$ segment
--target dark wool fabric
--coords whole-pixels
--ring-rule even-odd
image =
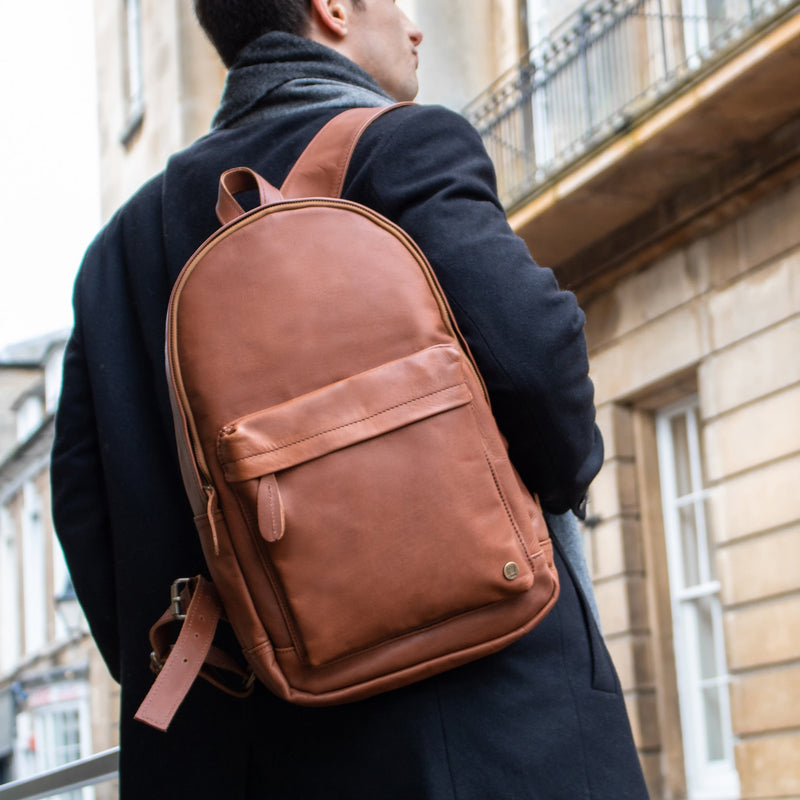
[[[176,577],[206,572],[178,469],[164,370],[164,322],[170,290],[185,260],[218,226],[214,213],[218,175],[228,167],[251,166],[279,185],[299,153],[336,110],[312,108],[214,131],[171,160],[165,172],[147,183],[111,220],[89,248],[75,287],[76,326],[67,351],[52,468],[54,517],[78,593],[103,656],[122,689],[121,799],[190,797],[232,800],[535,800],[644,800],[646,794],[618,682],[604,645],[568,564],[557,554],[563,592],[554,610],[537,629],[501,653],[410,687],[352,705],[328,709],[305,709],[288,705],[260,688],[247,700],[236,700],[198,680],[166,735],[133,721],[133,714],[150,686],[148,628],[166,607],[169,585]],[[348,174],[345,196],[373,207],[409,231],[429,257],[489,387],[492,403],[521,476],[554,513],[577,505],[602,462],[602,444],[595,428],[581,313],[571,294],[559,292],[551,272],[535,267],[523,243],[509,230],[496,195],[492,166],[475,131],[458,115],[439,108],[409,107],[379,119],[360,143]]]

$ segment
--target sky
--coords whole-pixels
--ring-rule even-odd
[[[3,236],[0,251],[0,347],[72,325],[71,289],[82,254],[100,226],[98,157],[92,0],[25,0],[0,0],[0,230]]]

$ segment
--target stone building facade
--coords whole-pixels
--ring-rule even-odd
[[[587,340],[607,461],[590,491],[590,515],[585,535],[604,632],[619,671],[652,797],[657,798],[799,798],[800,782],[800,508],[794,488],[800,465],[800,124],[800,9],[797,2],[683,1],[566,4],[531,0],[521,4],[521,38],[529,47],[514,67],[467,108],[494,159],[512,225],[541,263],[554,269],[561,283],[576,292],[587,315]]]
[[[0,353],[0,783],[29,777],[117,745],[117,690],[92,642],[75,596],[52,525],[50,510],[49,456],[53,438],[53,416],[60,386],[61,368],[66,332],[8,347]],[[117,794],[113,785],[88,788],[59,796],[66,800],[109,800]]]
[[[599,423],[606,439],[606,464],[591,490],[585,537],[603,628],[620,674],[652,798],[706,800],[800,798],[800,507],[795,486],[800,466],[800,131],[800,4],[795,0],[609,0],[579,4],[573,0],[404,0],[399,4],[423,27],[420,100],[462,109],[479,129],[492,156],[511,224],[540,263],[554,269],[562,285],[575,291],[585,309]],[[192,19],[188,0],[97,0],[97,20],[103,208],[106,217],[177,149],[206,132],[225,74]]]

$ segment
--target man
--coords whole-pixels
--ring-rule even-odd
[[[363,702],[328,709],[305,709],[283,703],[258,686],[252,697],[238,701],[198,681],[165,735],[132,721],[133,714],[149,687],[147,630],[163,608],[165,590],[176,577],[206,572],[177,465],[163,364],[163,328],[169,292],[184,262],[217,225],[213,211],[219,173],[232,166],[250,166],[278,186],[301,151],[325,122],[346,107],[382,105],[415,97],[417,52],[423,36],[390,0],[194,0],[199,19],[231,71],[211,133],[171,159],[165,171],[142,188],[109,223],[89,249],[75,286],[76,324],[67,355],[53,460],[54,516],[79,596],[107,665],[122,685],[121,798],[182,797],[282,800],[442,800],[646,798],[616,674],[571,568],[556,548],[563,591],[555,609],[533,632],[495,656]],[[370,206],[405,228],[428,255],[488,385],[493,406],[519,474],[552,514],[581,508],[583,497],[602,461],[580,312],[571,294],[559,292],[551,272],[538,268],[508,226],[496,196],[492,167],[477,134],[462,118],[441,108],[407,107],[383,116],[363,135],[348,172],[343,196]]]

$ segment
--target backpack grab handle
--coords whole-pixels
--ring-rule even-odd
[[[216,213],[219,220],[223,225],[228,223],[243,215],[245,211],[233,196],[241,192],[253,189],[258,189],[259,195],[259,206],[281,201],[283,198],[280,192],[256,172],[246,167],[238,167],[226,171],[220,177]]]

